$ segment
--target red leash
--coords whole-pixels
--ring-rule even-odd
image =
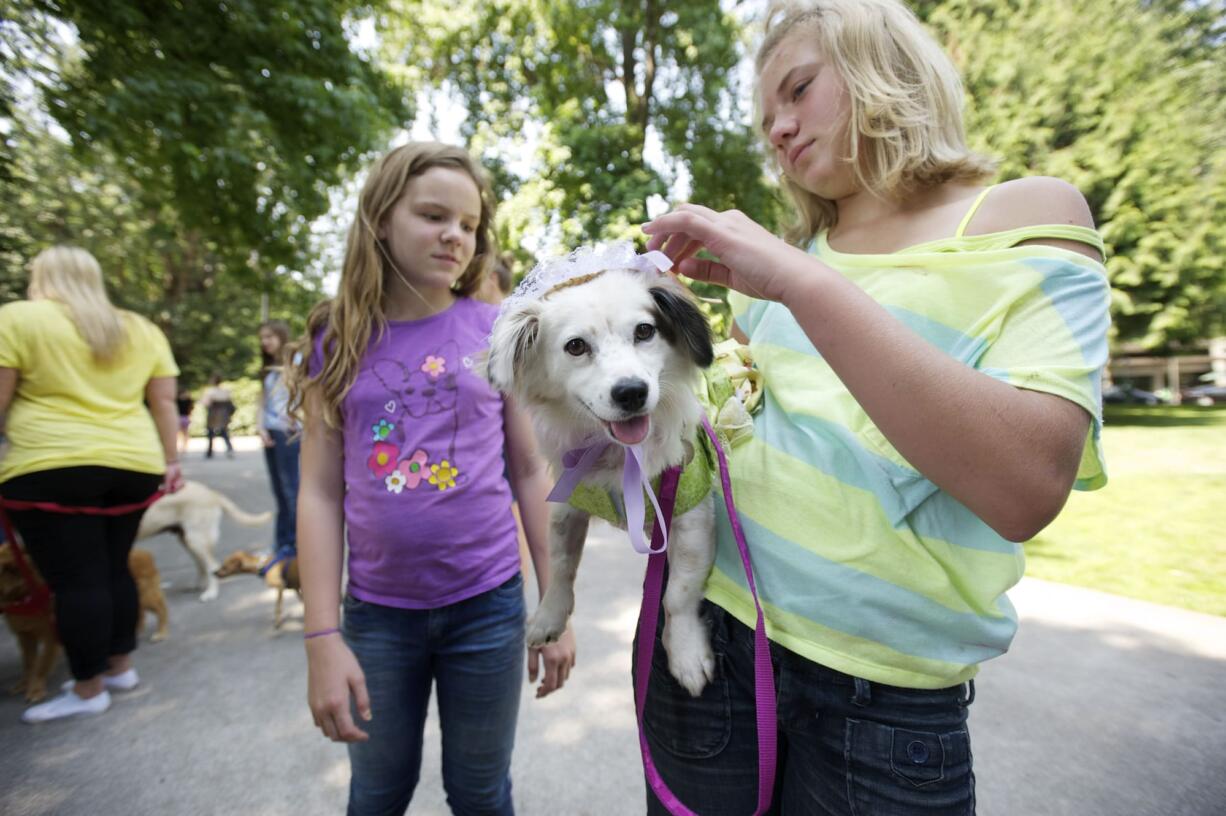
[[[165,494],[160,488],[148,498],[140,502],[110,507],[65,506],[52,502],[25,501],[0,498],[0,524],[11,547],[17,568],[29,589],[28,595],[20,601],[3,606],[0,611],[6,614],[35,615],[50,611],[51,593],[46,584],[38,580],[26,559],[11,522],[5,510],[37,510],[50,513],[110,516],[118,516],[146,509]]]

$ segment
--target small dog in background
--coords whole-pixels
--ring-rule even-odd
[[[263,574],[265,584],[277,591],[274,612],[274,629],[279,629],[283,623],[283,596],[286,590],[294,590],[301,600],[301,587],[296,556],[279,560],[265,570],[270,558],[258,556],[242,550],[232,553],[224,559],[221,565],[214,573],[216,577],[223,578],[238,574]]]
[[[25,601],[33,591],[44,586],[36,568],[26,558],[36,582],[36,587],[29,587],[17,565],[11,542],[0,543],[0,607],[6,607],[4,616],[6,623],[18,641],[22,662],[22,678],[10,689],[13,694],[23,694],[27,702],[39,702],[47,697],[47,683],[61,650],[51,610],[50,599],[44,608],[27,612],[15,612],[7,607]]]
[[[133,547],[129,556],[129,569],[137,586],[139,601],[139,613],[136,628],[138,638],[143,632],[146,613],[154,613],[158,621],[156,630],[150,638],[150,642],[159,642],[168,638],[168,607],[161,585],[161,577],[152,554],[148,550]]]
[[[644,257],[616,245],[611,249],[544,264],[521,284],[529,294],[509,297],[493,327],[486,373],[494,387],[515,397],[532,416],[540,444],[559,474],[564,454],[584,445],[609,443],[583,481],[621,495],[624,448],[641,445],[644,473],[653,479],[670,466],[689,464],[699,453],[702,407],[693,389],[702,370],[713,363],[714,351],[708,322],[686,289],[672,277],[643,266]],[[715,666],[708,631],[699,614],[704,586],[714,560],[714,502],[708,491],[672,520],[668,548],[669,579],[664,598],[665,618],[663,641],[672,675],[695,697],[712,678]],[[590,520],[589,514],[570,504],[550,504],[550,584],[526,628],[527,644],[535,647],[558,639],[574,607],[574,582]]]
[[[53,617],[53,607],[50,601],[43,609],[27,612],[6,611],[4,615],[7,625],[17,638],[22,658],[23,678],[10,690],[16,694],[23,694],[28,702],[45,700],[48,680],[57,662],[61,649]],[[129,569],[137,586],[140,609],[136,630],[138,637],[142,630],[146,612],[153,612],[158,617],[158,628],[150,640],[157,643],[168,637],[168,608],[160,586],[160,578],[152,554],[145,550],[134,547],[129,556]],[[31,590],[17,566],[11,543],[0,544],[0,608],[19,603],[28,597]],[[27,558],[27,563],[36,582],[36,588],[45,586],[33,563]]]
[[[215,553],[218,540],[223,512],[243,526],[258,526],[272,519],[272,512],[252,514],[243,511],[224,495],[198,482],[187,481],[181,490],[164,496],[150,506],[143,517],[136,537],[137,541],[165,532],[174,532],[196,564],[198,573],[197,588],[203,589],[199,600],[212,601],[218,596],[219,586],[214,573],[218,567]]]

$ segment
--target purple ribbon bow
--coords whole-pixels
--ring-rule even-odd
[[[633,547],[638,553],[651,555],[665,552],[668,543],[667,531],[659,503],[650,481],[643,468],[641,445],[624,446],[625,454],[622,473],[622,487],[628,533]],[[563,473],[546,499],[551,502],[566,502],[579,484],[611,442],[598,440],[588,446],[568,450],[562,457]],[[654,508],[655,517],[660,524],[662,534],[660,548],[654,549],[644,536],[645,514],[644,491]]]

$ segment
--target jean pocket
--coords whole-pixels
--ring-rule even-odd
[[[715,677],[704,688],[700,696],[695,698],[676,681],[668,667],[667,654],[658,640],[653,655],[644,713],[645,728],[656,743],[674,756],[684,759],[707,759],[717,756],[728,746],[731,736],[731,706],[724,653],[715,652]]]
[[[906,729],[869,721],[848,719],[845,746],[848,778],[848,793],[853,813],[864,814],[888,813],[899,816],[915,814],[950,816],[974,813],[974,781],[968,731],[962,729],[939,732]]]

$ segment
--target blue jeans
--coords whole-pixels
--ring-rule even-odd
[[[938,690],[917,690],[872,683],[824,667],[771,643],[777,700],[778,757],[771,813],[792,816],[949,816],[975,813],[974,779],[967,724],[967,707],[973,699],[973,684]],[[747,816],[756,807],[758,780],[753,667],[754,632],[724,610],[704,600],[704,617],[710,622],[717,676],[695,700],[672,678],[658,632],[644,714],[645,729],[655,765],[673,793],[692,810],[705,816]],[[647,786],[647,813],[654,816],[668,813]]]
[[[292,439],[287,431],[267,430],[274,442],[273,446],[263,448],[272,490],[277,506],[275,541],[275,552],[287,551],[296,552],[296,505],[299,482],[299,456],[300,444],[297,438]]]
[[[348,816],[404,814],[419,779],[424,726],[432,682],[436,684],[442,741],[443,784],[451,810],[459,816],[474,814],[512,816],[510,765],[525,664],[523,578],[518,573],[502,585],[467,600],[436,609],[408,610],[367,603],[346,595],[342,628],[345,639],[362,666],[374,716],[369,723],[358,722],[371,739],[348,746],[352,772]]]

